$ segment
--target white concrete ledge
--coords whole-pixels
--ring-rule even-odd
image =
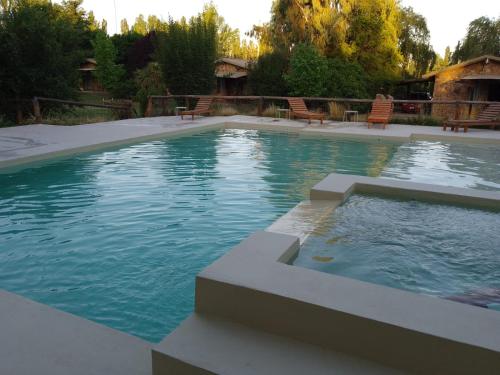
[[[0,290],[0,375],[112,375],[151,375],[151,344],[136,338],[112,329],[23,298],[13,294]]]
[[[496,374],[500,364],[500,313],[454,302],[430,297],[292,266],[277,262],[284,253],[289,259],[298,248],[298,239],[291,236],[258,231],[226,255],[205,270],[197,277],[196,290],[196,313],[207,314],[239,323],[255,329],[291,338],[332,350],[343,352],[411,372],[445,374]]]
[[[353,193],[375,194],[395,198],[410,199],[447,204],[456,204],[485,209],[496,210],[500,210],[500,192],[492,191],[486,191],[427,184],[405,181],[339,174],[331,174],[314,186],[310,193],[311,200],[332,200],[343,201],[349,197]]]
[[[345,375],[376,374],[385,375],[399,374],[403,373],[377,363],[364,360],[341,353],[328,350],[285,337],[270,334],[206,315],[193,314],[166,340],[153,348],[153,375],[185,375],[218,374],[258,375],[263,374],[282,375],[302,375],[306,374],[323,375],[340,374]]]
[[[395,198],[406,198],[450,204],[458,204],[496,210],[500,209],[500,193],[479,191],[349,175],[331,174],[311,190],[311,202],[303,202],[265,231],[256,233],[198,275],[196,287],[196,313],[216,316],[257,329],[379,362],[410,372],[468,374],[472,373],[495,374],[500,365],[500,313],[463,304],[283,264],[291,261],[299,250],[299,239],[320,223],[322,217],[355,192],[379,194]],[[297,236],[273,233],[272,230]]]

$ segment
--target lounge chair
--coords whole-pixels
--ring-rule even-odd
[[[393,102],[392,97],[388,96],[387,100],[382,94],[378,94],[375,100],[372,105],[372,110],[368,117],[367,124],[368,122],[368,128],[371,128],[372,124],[379,123],[383,125],[383,129],[385,129],[392,115],[393,110],[394,106]]]
[[[320,113],[312,112],[308,110],[303,99],[301,98],[288,98],[289,105],[290,107],[291,113],[294,117],[299,118],[308,119],[309,124],[311,124],[311,119],[315,119],[319,120],[322,125],[326,114]]]
[[[480,112],[476,119],[466,120],[447,120],[443,125],[443,131],[446,131],[448,127],[458,133],[460,127],[464,127],[464,132],[467,132],[470,126],[490,126],[493,130],[496,126],[500,126],[500,102],[498,103],[489,104],[484,110]]]
[[[193,120],[195,115],[209,114],[213,111],[209,108],[213,101],[213,98],[209,97],[203,97],[198,100],[196,107],[192,110],[189,110],[180,112],[181,118],[182,120],[184,116],[187,116],[191,115]]]

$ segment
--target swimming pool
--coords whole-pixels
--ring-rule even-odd
[[[195,275],[251,233],[264,228],[305,198],[313,185],[331,172],[377,176],[398,147],[394,144],[312,139],[291,135],[228,130],[140,144],[110,151],[78,156],[16,173],[0,175],[0,287],[58,308],[155,342],[160,340],[193,311]]]
[[[426,183],[486,190],[500,190],[500,149],[499,145],[477,144],[451,143],[432,141],[417,141],[401,145],[395,155],[382,172],[381,177],[402,179]]]
[[[500,310],[500,217],[500,213],[453,206],[382,198],[373,196],[353,195],[330,216],[322,226],[323,230],[309,236],[302,246],[294,265],[304,267],[373,283]]]
[[[226,130],[144,143],[103,152],[76,156],[12,173],[0,174],[0,287],[27,297],[154,342],[159,341],[193,311],[195,275],[251,233],[265,228],[299,202],[307,198],[311,187],[331,172],[379,177],[395,155],[405,159],[401,148],[413,146],[379,142],[364,142],[300,137],[296,135],[242,130]],[[389,177],[421,181],[426,176],[392,168]],[[452,168],[442,168],[433,181],[443,182],[460,172]],[[480,169],[472,169],[469,175],[498,184]]]

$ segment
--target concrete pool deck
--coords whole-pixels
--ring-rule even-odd
[[[427,373],[470,373],[471,369],[486,374],[500,366],[500,314],[474,307],[382,287],[291,266],[286,263],[297,253],[301,240],[357,186],[370,192],[377,188],[389,193],[413,195],[422,190],[423,199],[446,195],[449,203],[466,200],[483,207],[500,203],[498,193],[472,193],[465,189],[451,189],[398,181],[330,176],[312,190],[310,202],[304,202],[265,231],[254,234],[200,274],[197,279],[195,313],[159,345],[154,345],[128,335],[0,290],[0,373],[4,374],[233,374],[301,374],[305,372],[323,374]],[[306,136],[324,136],[406,142],[417,139],[500,144],[500,132],[474,129],[467,133],[444,132],[438,127],[391,125],[387,130],[367,129],[364,124],[327,122],[324,126],[305,122],[243,116],[199,118],[191,122],[169,117],[126,120],[107,123],[66,127],[45,125],[34,125],[0,129],[0,168],[21,167],[32,162],[145,141],[224,128],[258,129],[294,133]]]
[[[253,129],[296,133],[307,136],[334,137],[360,139],[385,140],[399,142],[408,142],[414,140],[437,140],[453,142],[488,143],[500,144],[500,131],[472,129],[467,133],[443,132],[440,127],[401,125],[391,125],[385,130],[376,128],[368,129],[364,123],[333,122],[328,120],[323,126],[314,123],[308,126],[307,121],[301,121],[245,116],[232,116],[230,117],[207,117],[190,120],[182,120],[178,117],[160,117],[133,119],[93,124],[72,126],[30,125],[0,129],[0,167],[13,167],[32,162],[118,146],[196,132],[227,128]]]

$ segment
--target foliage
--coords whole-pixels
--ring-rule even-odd
[[[122,19],[120,22],[120,31],[122,35],[124,34],[128,34],[130,30],[127,19]]]
[[[132,52],[137,41],[143,38],[145,36],[132,32],[129,32],[121,34],[115,34],[110,38],[115,48],[116,52],[116,63],[127,66],[127,71],[130,72],[127,65],[127,63],[129,56]],[[131,73],[133,73],[132,69]]]
[[[157,36],[155,30],[136,40],[130,47],[127,52],[125,63],[126,68],[128,73],[133,73],[137,70],[146,67],[153,59],[156,47],[157,41]]]
[[[314,97],[318,97],[326,95],[327,91],[327,77],[329,76],[328,61],[324,56],[322,56],[314,46],[306,44],[298,44],[293,50],[290,60],[290,64],[288,73],[284,77],[289,89],[289,94],[293,96]]]
[[[135,19],[135,23],[131,26],[130,32],[145,36],[149,33],[156,31],[166,31],[168,26],[168,25],[157,17],[153,15],[148,16],[147,21],[142,13]],[[127,25],[126,20],[122,20],[121,28],[124,30],[128,28],[128,23]]]
[[[124,85],[125,79],[125,71],[124,66],[116,63],[117,57],[116,49],[110,38],[105,33],[98,33],[93,43],[94,49],[94,54],[97,64],[94,74],[103,87],[115,96],[122,97],[127,95],[128,87]]]
[[[339,58],[329,59],[329,74],[327,85],[327,93],[329,97],[348,98],[365,98],[369,97],[368,90],[369,78],[359,64],[349,62]]]
[[[159,34],[158,41],[157,59],[162,69],[166,83],[172,93],[177,94],[211,94],[215,82],[214,75],[217,52],[217,27],[213,20],[206,21],[200,14],[188,22],[182,21],[178,22],[170,20],[167,31]]]
[[[479,56],[488,54],[496,56],[500,56],[500,18],[496,18],[481,17],[472,21],[469,25],[466,35],[462,41],[458,43],[452,56],[451,61],[454,64]]]
[[[216,26],[217,34],[217,57],[219,58],[223,57],[242,58],[248,60],[252,60],[258,58],[258,47],[251,41],[241,40],[239,29],[233,29],[228,25],[223,17],[219,13],[212,1],[204,6],[202,13],[200,15],[204,22],[208,24],[213,24]]]
[[[436,54],[436,62],[434,66],[433,70],[440,70],[450,65],[451,63],[451,59],[452,55],[451,50],[449,46],[447,46],[445,50],[445,54],[442,58],[439,54]]]
[[[396,0],[350,0],[350,11],[347,16],[349,28],[347,35],[347,41],[350,59],[359,63],[368,74],[372,76],[374,80],[382,81],[396,79],[398,74],[399,64],[401,60],[401,56],[398,48],[398,33],[399,29],[398,18],[398,9]]]
[[[253,93],[258,95],[283,96],[287,94],[287,88],[284,76],[288,68],[288,59],[286,55],[280,52],[273,52],[260,56],[255,65],[251,68],[248,79],[249,86]]]
[[[135,80],[138,90],[135,98],[139,101],[141,114],[145,113],[147,105],[148,97],[152,95],[164,95],[167,90],[165,85],[161,68],[158,63],[150,62],[144,69],[136,71]]]
[[[437,57],[430,45],[430,35],[425,18],[421,15],[416,13],[411,7],[406,7],[401,9],[400,18],[400,24],[399,47],[402,57],[402,61],[403,75],[409,77],[420,77],[427,72],[433,69]]]
[[[12,109],[12,103],[8,104],[7,100],[18,99],[30,99],[34,96],[43,96],[66,99],[75,97],[79,76],[77,68],[84,58],[90,42],[91,35],[85,14],[80,7],[81,1],[75,1],[65,2],[61,5],[51,3],[47,1],[40,1],[34,2],[21,0],[16,2],[9,3],[10,10],[0,13],[0,81],[0,105],[9,105]],[[9,112],[5,107],[3,113]]]

